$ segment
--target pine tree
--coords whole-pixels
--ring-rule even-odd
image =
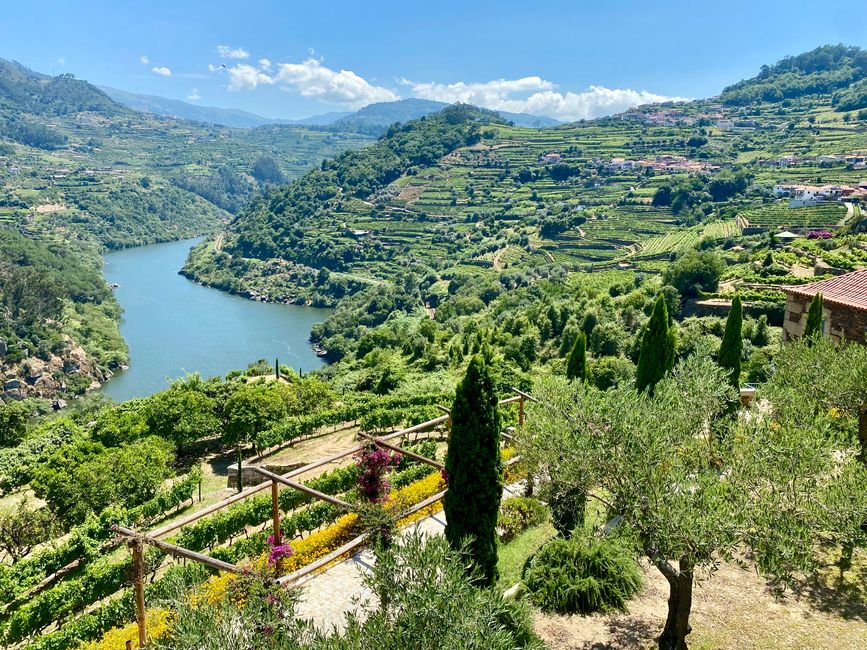
[[[586,336],[584,332],[580,332],[577,336],[570,352],[567,358],[566,375],[568,379],[573,380],[586,381],[587,375],[586,352]]]
[[[487,586],[494,584],[497,573],[496,527],[503,486],[503,476],[500,452],[500,425],[497,400],[489,370],[482,357],[478,355],[471,359],[465,376],[457,388],[451,414],[452,424],[445,465],[448,488],[444,498],[444,508],[447,522],[445,535],[452,547],[458,549],[467,539],[471,539],[469,550],[473,561],[478,570],[480,584]]]
[[[817,292],[810,304],[804,331],[803,338],[808,341],[822,335],[823,311],[823,295]]]
[[[735,388],[739,388],[739,383],[741,367],[741,360],[743,348],[742,328],[743,320],[743,313],[741,300],[739,296],[735,296],[727,319],[718,359],[719,365],[728,371],[729,380]]]
[[[652,392],[654,387],[673,366],[675,347],[674,331],[669,325],[668,314],[664,296],[660,294],[657,299],[649,321],[644,330],[642,338],[639,359],[636,374],[636,386],[640,393],[648,389]]]

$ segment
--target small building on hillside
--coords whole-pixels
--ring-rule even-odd
[[[822,293],[824,308],[823,334],[835,341],[844,340],[867,344],[867,270],[861,270],[805,285],[782,287],[787,294],[786,308],[783,326],[783,340],[788,343],[801,337],[804,329],[810,302],[817,293]]]

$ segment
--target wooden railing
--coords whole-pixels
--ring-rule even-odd
[[[318,491],[291,479],[359,452],[370,443],[402,454],[438,469],[445,468],[442,463],[403,448],[387,441],[404,436],[427,431],[441,425],[451,426],[451,417],[449,408],[439,406],[447,414],[425,422],[382,436],[359,433],[361,437],[368,441],[303,466],[281,475],[276,474],[257,466],[248,466],[270,481],[248,488],[204,509],[147,533],[143,533],[117,525],[111,528],[121,538],[128,538],[133,557],[133,581],[136,600],[136,619],[138,624],[140,645],[144,647],[147,638],[143,589],[143,544],[150,544],[171,555],[197,562],[212,569],[236,573],[245,573],[243,568],[161,540],[165,536],[207,516],[271,487],[273,536],[275,544],[279,544],[282,536],[280,525],[279,486],[283,485],[345,510],[352,510],[352,505],[338,498]],[[278,585],[294,583],[358,548],[367,541],[368,534],[364,533],[310,564],[275,580]],[[498,405],[519,404],[519,426],[523,426],[525,419],[525,401],[536,399],[528,394],[514,388],[515,395],[498,401]],[[397,518],[402,520],[439,501],[446,493],[442,491],[410,507]],[[520,459],[516,456],[507,461],[508,466]]]

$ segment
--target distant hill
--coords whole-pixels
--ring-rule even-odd
[[[126,107],[142,112],[237,128],[253,128],[270,124],[319,126],[334,131],[376,135],[382,134],[393,123],[410,121],[439,111],[446,107],[448,103],[416,98],[411,98],[390,102],[373,103],[354,112],[345,111],[331,112],[300,119],[269,118],[243,110],[198,105],[183,101],[151,95],[134,93],[110,87],[100,86],[107,96]],[[541,128],[559,125],[559,121],[549,117],[498,111],[503,118],[519,126]]]
[[[230,109],[207,106],[201,106],[178,100],[151,95],[134,93],[106,86],[98,87],[115,101],[137,111],[163,116],[172,116],[184,119],[239,128],[249,128],[277,122],[277,120],[270,119],[239,109]]]
[[[125,113],[126,109],[115,102],[96,87],[69,74],[50,76],[35,72],[16,62],[0,58],[0,108],[19,113],[28,113],[34,115],[56,116],[85,111],[91,111],[111,116]]]
[[[351,113],[349,112],[331,112],[297,120],[291,119],[270,118],[239,109],[204,106],[153,95],[134,93],[106,86],[98,87],[115,101],[134,110],[162,116],[171,116],[188,120],[237,128],[253,128],[269,124],[328,125]]]
[[[730,105],[747,105],[758,101],[777,102],[809,95],[826,95],[835,94],[835,106],[842,103],[849,106],[846,110],[867,106],[867,88],[858,81],[867,79],[867,51],[857,47],[840,44],[822,46],[795,56],[788,56],[773,65],[763,65],[756,77],[738,82],[724,89],[721,96],[723,102]],[[848,97],[853,93],[857,94],[860,88],[862,99],[861,103],[856,97]],[[859,86],[853,91],[846,93],[850,86]]]
[[[450,105],[446,103],[418,98],[410,98],[391,102],[384,102],[371,104],[335,122],[331,126],[337,130],[372,134],[377,135],[383,133],[387,127],[396,122],[407,122],[437,112]],[[559,121],[548,117],[502,111],[496,111],[502,118],[514,122],[517,126],[534,127],[538,128],[559,125]]]

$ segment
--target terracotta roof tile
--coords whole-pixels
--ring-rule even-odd
[[[826,302],[849,306],[867,310],[867,269],[865,269],[824,280],[804,285],[787,286],[782,288],[785,292],[811,297],[821,292]]]

